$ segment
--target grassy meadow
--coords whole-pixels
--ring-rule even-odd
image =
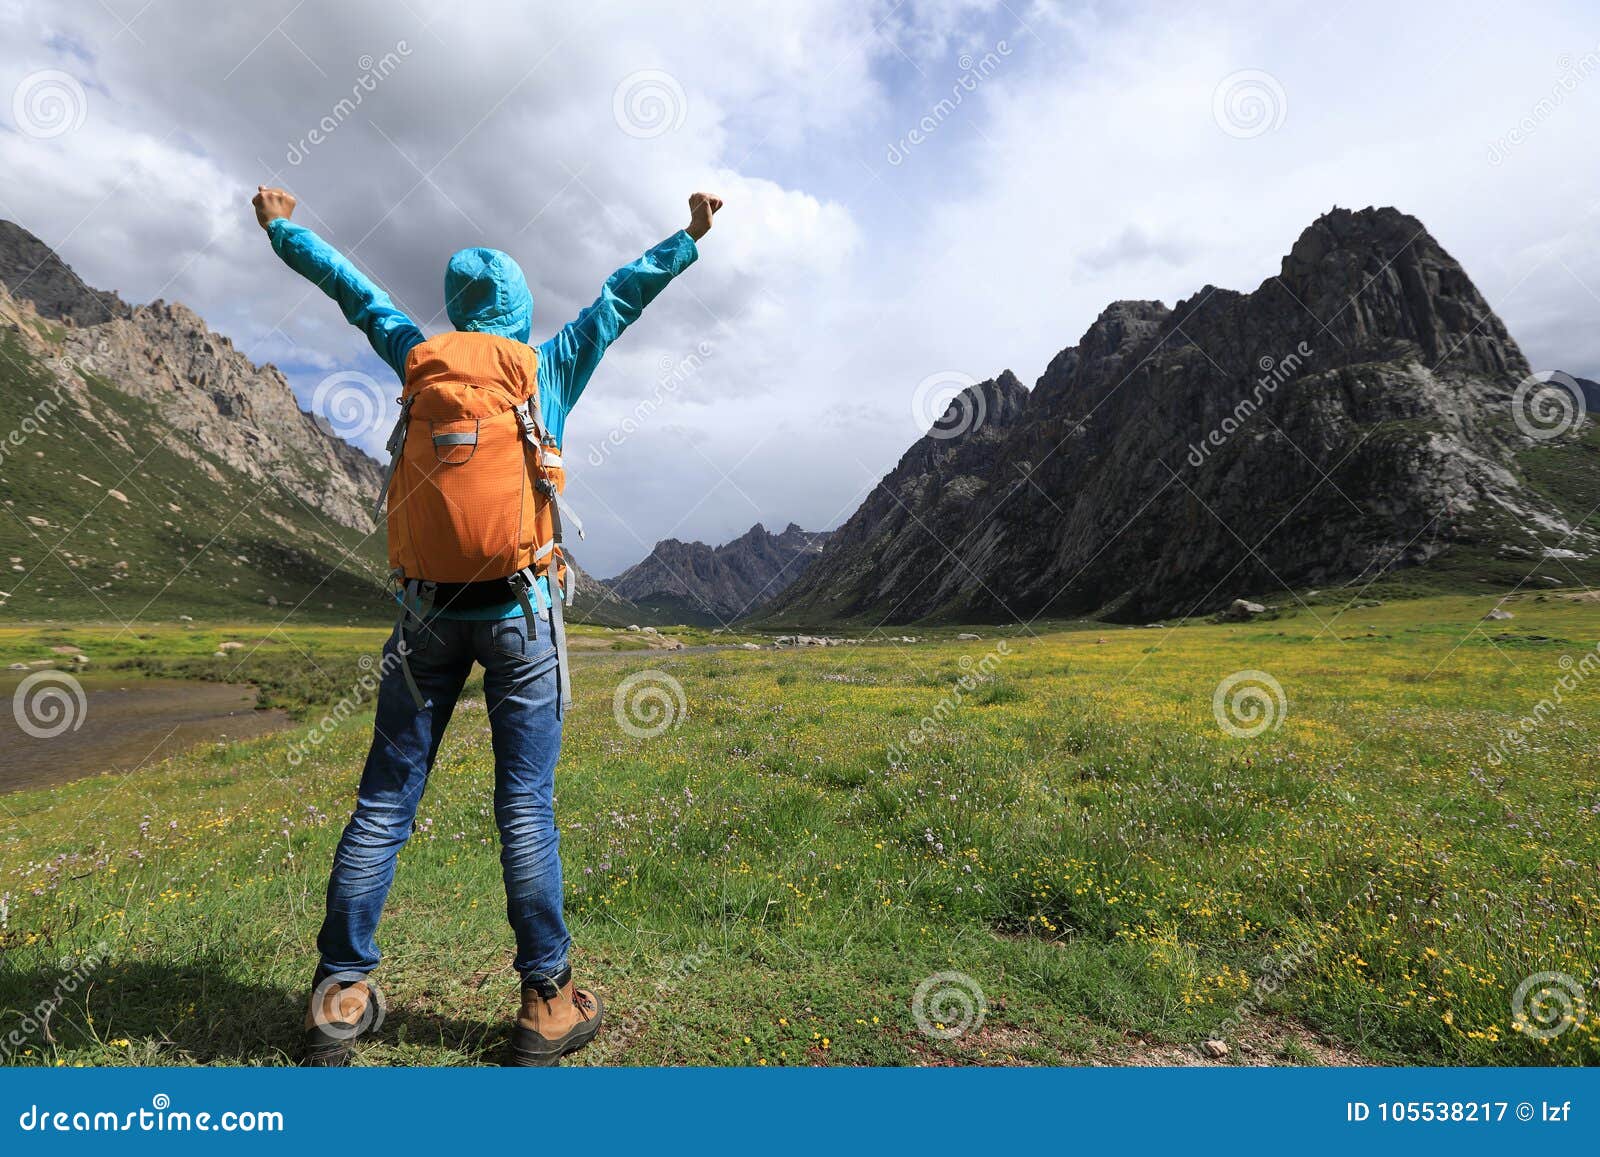
[[[1132,629],[1091,623],[919,633],[923,641],[792,651],[646,651],[616,634],[587,631],[557,788],[576,968],[607,999],[610,1028],[570,1063],[785,1065],[1200,1063],[1202,1041],[1226,1040],[1224,1063],[1600,1064],[1600,684],[1594,658],[1600,602],[1557,591],[1508,598],[1511,619],[1485,620],[1496,598],[1458,595],[1344,608],[1330,596],[1263,622]],[[292,1061],[326,874],[367,743],[371,707],[360,704],[318,744],[307,743],[382,641],[381,628],[276,628],[226,672],[298,715],[293,729],[230,747],[201,749],[135,773],[0,797],[0,1009],[60,1003],[8,1058],[15,1064],[274,1064]],[[515,998],[491,804],[492,757],[480,693],[470,687],[440,756],[380,932],[387,1019],[358,1064],[498,1064]],[[65,640],[116,670],[219,678],[218,642],[253,638],[248,627],[192,625],[114,636],[114,628],[5,628],[0,658],[27,661]],[[0,1025],[0,1044],[28,1018],[13,1010]],[[1532,720],[1517,744],[1503,730]],[[1551,993],[1574,1001],[1566,1021]]]

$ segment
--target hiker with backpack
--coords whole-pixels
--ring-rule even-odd
[[[375,998],[366,977],[380,961],[374,932],[452,709],[474,662],[481,664],[495,760],[494,808],[521,992],[509,1063],[546,1066],[593,1040],[603,1018],[599,997],[573,984],[553,796],[563,717],[572,689],[561,609],[571,599],[573,571],[562,549],[565,523],[581,530],[566,503],[561,450],[565,421],[607,348],[672,279],[692,264],[722,200],[701,192],[689,198],[690,223],[609,277],[596,301],[544,343],[529,345],[533,302],[523,272],[508,254],[488,248],[465,248],[449,258],[444,277],[445,311],[454,329],[430,339],[346,258],[311,230],[290,220],[297,200],[283,189],[260,186],[253,200],[256,216],[282,260],[333,299],[402,382],[401,411],[389,440],[386,478],[374,516],[387,504],[388,552],[401,613],[384,649],[374,731],[354,810],[335,852],[304,1034],[306,1065],[346,1065],[352,1043],[375,1019]]]

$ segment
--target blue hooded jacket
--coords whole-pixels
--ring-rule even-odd
[[[697,260],[697,247],[687,232],[680,230],[607,278],[598,298],[537,348],[540,403],[545,426],[559,443],[564,439],[564,423],[608,348],[673,278]],[[273,249],[289,267],[308,279],[338,304],[348,322],[362,330],[374,350],[403,382],[408,353],[425,338],[420,328],[342,254],[308,228],[281,217],[271,222],[267,230]],[[487,247],[458,250],[450,259],[445,272],[445,311],[455,329],[488,333],[523,342],[530,342],[533,298],[522,270],[508,254]],[[506,607],[447,613],[452,617],[480,619],[510,617],[521,612],[514,601]]]
[[[492,333],[522,342],[527,342],[531,331],[533,299],[521,268],[506,253],[488,248],[471,248],[458,251],[450,258],[445,275],[445,299],[448,318],[457,330]]]

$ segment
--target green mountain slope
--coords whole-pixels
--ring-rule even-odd
[[[184,444],[156,407],[84,369],[73,370],[78,382],[63,387],[58,366],[47,365],[14,331],[0,331],[0,482],[6,515],[0,518],[0,555],[4,561],[0,603],[14,619],[90,619],[134,624],[177,617],[288,616],[330,621],[371,620],[388,613],[383,587],[386,568],[382,535],[338,524],[271,475],[255,480]]]

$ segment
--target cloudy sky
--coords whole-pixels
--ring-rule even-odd
[[[1180,299],[1208,283],[1250,290],[1272,273],[1302,227],[1332,205],[1392,204],[1418,216],[1465,265],[1537,368],[1600,375],[1600,161],[1592,132],[1600,113],[1600,15],[1590,3],[1340,3],[1037,4],[1016,0],[644,4],[259,1],[226,7],[193,0],[108,0],[78,5],[0,0],[0,212],[52,243],[87,281],[135,300],[181,299],[258,360],[279,364],[309,408],[328,375],[352,370],[392,384],[359,335],[273,257],[247,205],[257,183],[284,183],[302,199],[297,218],[345,250],[430,332],[442,327],[441,268],[457,247],[484,244],[508,250],[529,272],[540,339],[587,305],[608,273],[685,223],[687,193],[709,188],[727,200],[699,261],[610,352],[566,430],[574,499],[590,530],[579,557],[603,576],[634,562],[661,536],[724,542],[754,523],[835,526],[929,423],[946,387],[1011,368],[1028,383],[1115,298]],[[376,451],[389,423],[377,413],[352,439]]]

